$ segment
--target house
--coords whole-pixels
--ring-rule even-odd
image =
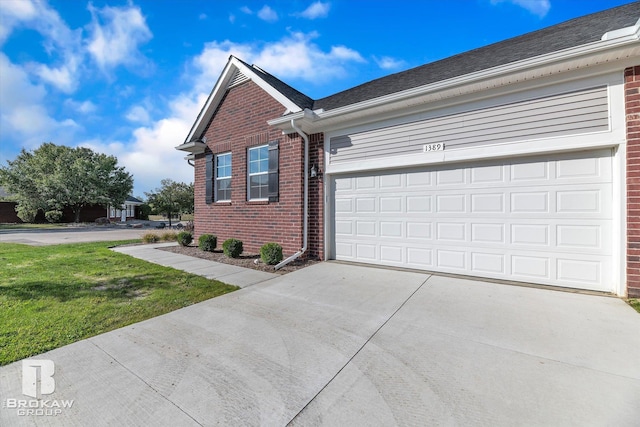
[[[137,207],[143,204],[144,202],[132,196],[128,196],[123,205],[118,208],[112,206],[108,206],[106,210],[106,215],[108,219],[112,222],[125,222],[128,220],[135,219],[137,216]]]
[[[258,67],[231,56],[183,144],[178,147],[195,167],[195,234],[214,233],[222,240],[232,237],[243,240],[245,250],[256,251],[264,242],[278,241],[290,257],[305,256],[606,292],[640,297],[640,3],[632,3],[573,20],[372,81],[315,101]]]
[[[138,199],[130,195],[120,209],[116,209],[109,207],[106,208],[106,216],[113,222],[124,221],[135,218],[137,212],[136,207],[144,203]],[[2,187],[0,187],[0,223],[22,223],[23,221],[17,216],[16,209],[17,202],[11,200],[11,195]],[[93,222],[99,218],[105,217],[105,207],[100,205],[91,205],[83,208],[80,215],[80,222]],[[64,207],[61,222],[73,222],[75,218],[73,211],[70,207]],[[43,223],[47,222],[43,212],[39,211],[35,219],[35,223]]]

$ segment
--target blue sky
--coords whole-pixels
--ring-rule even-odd
[[[312,98],[320,98],[380,77],[571,19],[629,2],[625,0],[273,0],[250,1],[232,0],[91,0],[0,0],[0,165],[16,157],[21,148],[35,149],[43,142],[86,147],[118,157],[119,163],[135,176],[134,195],[145,197],[143,193],[158,187],[162,178],[192,183],[193,171],[174,148],[183,142],[204,101],[231,54],[261,67]]]

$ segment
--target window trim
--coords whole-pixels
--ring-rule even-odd
[[[229,186],[231,186],[232,177],[233,176],[232,169],[233,160],[232,151],[227,151],[229,152],[224,152],[215,154],[214,159],[213,169],[214,175],[213,180],[214,182],[213,187],[213,201],[216,203],[226,203],[231,202],[231,193],[232,195],[231,187],[229,189],[229,195],[230,195],[228,199],[219,199],[218,181],[229,179]],[[218,159],[224,156],[229,156],[231,172],[227,178],[227,176],[220,178],[218,174]]]
[[[248,147],[247,154],[247,201],[269,201],[269,188],[268,184],[269,170],[269,166],[268,162],[269,156],[269,144],[263,144],[258,146]],[[266,157],[258,160],[267,160],[267,170],[256,173],[251,173],[250,169],[251,161],[250,154],[252,150],[259,150],[264,148],[266,151]],[[251,176],[266,176],[267,178],[266,193],[267,193],[265,197],[257,198],[251,198]]]

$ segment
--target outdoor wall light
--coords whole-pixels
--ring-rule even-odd
[[[315,164],[313,165],[312,166],[310,172],[310,177],[313,178],[317,177],[318,173],[318,171]]]

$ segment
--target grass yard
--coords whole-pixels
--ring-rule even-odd
[[[628,302],[639,314],[640,312],[640,298],[635,298],[637,299],[629,299]]]
[[[0,243],[0,351],[0,365],[38,354],[89,337],[156,316],[235,290],[237,287],[140,260],[107,249],[121,242],[100,242],[36,247],[18,244]]]

